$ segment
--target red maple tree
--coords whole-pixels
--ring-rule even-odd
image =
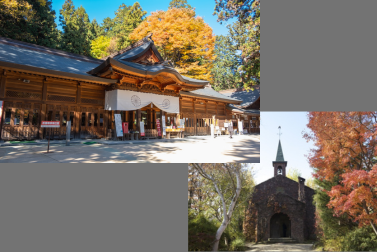
[[[309,161],[312,167],[316,167],[316,172],[315,177],[331,181],[335,177],[339,179],[339,184],[333,187],[326,193],[330,196],[330,200],[327,206],[334,210],[335,215],[347,214],[349,218],[356,222],[361,226],[366,225],[371,225],[377,236],[377,160],[376,156],[377,150],[377,112],[310,112],[307,127],[313,132],[304,134],[304,138],[308,141],[312,140],[317,148],[311,150],[309,157]]]

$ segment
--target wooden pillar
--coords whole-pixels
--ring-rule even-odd
[[[240,117],[238,114],[237,119],[237,123],[238,121],[237,126],[237,131],[239,135],[240,133],[239,127],[240,123],[241,119],[240,121]]]
[[[80,121],[81,115],[81,107],[78,106],[76,109],[75,113],[74,111],[75,121],[75,127],[74,131],[75,137],[76,139],[80,137],[80,127],[81,119]]]
[[[136,130],[139,131],[140,134],[140,127],[141,115],[141,111],[142,110],[138,109],[136,115],[137,121]]]
[[[109,111],[105,110],[104,109],[103,118],[103,124],[104,134],[104,138],[107,139],[108,131],[108,115]]]
[[[249,124],[248,131],[250,135],[251,132],[251,118],[253,117],[249,116],[248,117],[248,126]]]
[[[194,134],[196,137],[197,133],[197,118],[196,107],[195,105],[196,99],[193,99],[193,104],[194,120]]]
[[[44,138],[43,131],[44,128],[41,127],[41,122],[46,120],[46,104],[42,104],[40,112],[39,130],[39,138],[42,139]]]
[[[182,110],[182,97],[179,97],[179,114]]]

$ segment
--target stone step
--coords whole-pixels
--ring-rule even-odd
[[[268,243],[296,243],[297,241],[295,239],[287,237],[283,237],[281,238],[268,238]]]

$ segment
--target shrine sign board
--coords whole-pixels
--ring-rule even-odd
[[[52,128],[59,128],[60,126],[60,121],[42,121],[41,126],[41,127]]]
[[[156,123],[158,134],[158,136],[161,136],[161,131],[160,120],[158,119],[156,119]]]

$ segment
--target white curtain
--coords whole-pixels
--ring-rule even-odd
[[[110,91],[106,91],[105,96],[105,110],[111,110],[130,111],[140,109],[152,103],[160,109],[169,113],[179,113],[179,97],[175,97],[155,94],[138,92],[126,90],[114,90]]]

